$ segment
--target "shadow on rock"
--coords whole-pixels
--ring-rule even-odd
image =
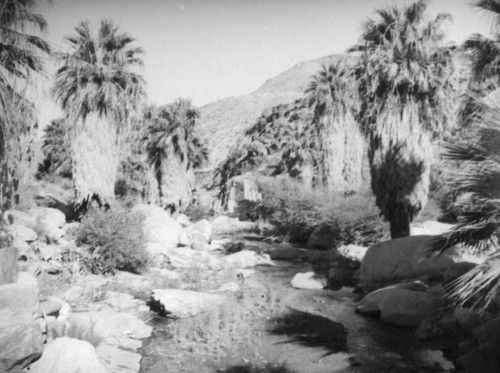
[[[248,364],[244,365],[237,365],[226,368],[222,370],[218,370],[218,372],[231,373],[294,373],[294,371],[288,369],[285,365],[279,364],[277,365],[269,364],[262,367],[249,365]]]
[[[348,352],[347,343],[347,329],[341,324],[324,317],[296,310],[291,310],[285,314],[272,320],[273,325],[269,332],[275,335],[285,335],[291,338],[281,343],[297,343],[309,347],[320,347],[327,350],[324,356],[339,352]]]

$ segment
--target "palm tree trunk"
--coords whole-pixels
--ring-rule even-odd
[[[321,120],[327,121],[324,126],[325,132],[322,136],[324,142],[322,146],[324,154],[324,182],[327,189],[333,192],[338,192],[343,194],[357,191],[361,188],[362,182],[362,165],[364,150],[364,141],[358,126],[351,114],[345,114],[342,118],[330,113]]]
[[[170,147],[166,158],[162,164],[162,171],[161,200],[160,202],[163,207],[174,207],[176,211],[185,209],[190,204],[192,192],[195,184],[195,178],[194,171],[191,169],[187,170],[187,166],[185,162],[181,162],[177,155],[174,152],[173,147]]]
[[[390,230],[392,239],[409,236],[411,234],[410,221],[410,215],[406,205],[402,203],[396,203],[394,207],[390,221]]]
[[[73,162],[73,176],[77,198],[84,198],[95,193],[102,199],[109,201],[114,199],[114,190],[119,164],[119,152],[116,132],[113,125],[107,120],[94,113],[88,115],[84,123],[80,122],[73,133],[74,138],[72,142]]]

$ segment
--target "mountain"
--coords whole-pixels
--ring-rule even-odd
[[[207,144],[209,151],[209,168],[216,167],[226,156],[230,150],[249,127],[254,124],[265,109],[278,105],[291,103],[302,96],[312,76],[324,65],[346,58],[346,55],[336,54],[309,61],[304,61],[296,65],[264,83],[261,87],[252,93],[236,97],[231,97],[219,100],[200,108],[200,116],[198,134]]]

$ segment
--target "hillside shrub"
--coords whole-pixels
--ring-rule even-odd
[[[84,256],[84,264],[91,273],[113,273],[117,270],[123,270],[135,273],[140,273],[146,269],[149,257],[143,247],[145,241],[142,229],[143,216],[139,214],[132,214],[123,209],[116,207],[107,210],[91,207],[81,221],[81,225],[77,232],[77,245],[86,245],[88,256]]]
[[[260,188],[262,192],[263,198],[256,208],[256,212],[260,217],[269,221],[275,228],[273,234],[283,236],[291,242],[296,243],[306,244],[311,234],[317,227],[327,225],[337,232],[335,236],[339,238],[339,244],[354,244],[368,246],[380,241],[385,238],[389,237],[387,224],[382,219],[373,199],[368,192],[362,192],[348,196],[329,192],[323,189],[306,190],[302,185],[287,178],[271,178],[260,181]]]

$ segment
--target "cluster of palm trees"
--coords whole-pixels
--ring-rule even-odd
[[[95,31],[88,22],[80,22],[71,34],[65,37],[68,52],[54,52],[43,38],[30,32],[43,31],[47,28],[46,20],[37,12],[38,0],[0,0],[0,159],[2,163],[2,190],[14,184],[9,179],[15,166],[12,156],[21,136],[29,126],[36,122],[33,104],[28,98],[27,90],[35,80],[34,74],[45,73],[43,58],[56,58],[59,64],[51,92],[53,97],[63,110],[64,117],[53,121],[45,130],[44,152],[47,156],[46,165],[49,171],[72,177],[78,199],[96,194],[106,201],[114,199],[118,172],[124,162],[140,154],[133,161],[141,163],[142,169],[154,173],[157,185],[152,192],[149,186],[148,198],[152,201],[175,206],[186,204],[193,185],[193,169],[199,167],[207,158],[206,148],[194,134],[197,112],[188,101],[179,100],[173,104],[157,108],[145,108],[145,82],[139,71],[143,63],[143,50],[134,45],[135,40],[110,20],[102,20]]]

